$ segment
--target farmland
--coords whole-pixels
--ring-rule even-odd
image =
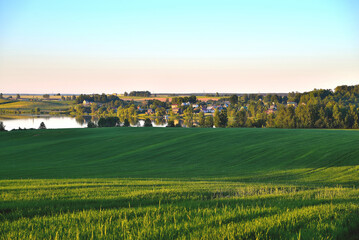
[[[30,110],[35,108],[38,107],[42,110],[64,110],[68,109],[73,102],[69,101],[50,101],[52,100],[45,101],[47,100],[39,101],[9,101],[3,100],[3,102],[0,102],[0,109],[9,110]]]
[[[99,128],[92,129],[35,130],[0,133],[0,225],[0,238],[7,239],[78,239],[170,239],[174,238],[215,239],[356,239],[359,226],[359,150],[356,146],[359,140],[359,130],[266,129],[206,129],[160,128]]]

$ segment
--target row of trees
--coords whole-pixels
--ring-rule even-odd
[[[79,95],[76,99],[76,103],[81,103],[85,100],[89,102],[107,103],[113,101],[120,100],[118,96],[114,95],[107,95],[103,93],[104,94],[98,95],[100,94],[91,94],[93,95],[83,94]]]
[[[128,127],[132,124],[130,122],[126,117],[122,122],[120,118],[116,117],[101,117],[98,121],[98,123],[97,124],[91,121],[87,124],[88,128],[105,127],[114,127],[119,126]],[[144,127],[152,127],[152,123],[150,119],[148,118],[146,118],[144,123]]]
[[[149,97],[151,96],[151,92],[147,91],[131,91],[129,94],[129,96],[136,96],[145,97]]]
[[[188,102],[192,104],[196,103],[197,101],[197,97],[193,95],[192,95],[188,97],[173,97],[171,103],[172,101],[172,105],[173,104],[181,105],[182,103],[186,103]]]

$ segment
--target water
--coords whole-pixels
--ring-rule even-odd
[[[82,117],[78,118],[66,116],[10,116],[0,115],[0,121],[4,123],[6,130],[18,129],[20,128],[25,129],[35,128],[35,129],[39,128],[41,122],[45,123],[46,128],[50,129],[71,128],[82,128],[87,127],[87,123],[91,120],[91,117]]]
[[[26,128],[27,129],[33,128],[38,129],[41,123],[43,121],[47,129],[76,128],[86,128],[89,121],[97,122],[99,119],[89,116],[72,117],[68,116],[12,116],[0,115],[0,121],[4,123],[6,130],[10,130],[17,129],[21,128],[22,129]],[[166,127],[167,125],[166,121],[162,120],[163,121],[155,120],[152,121],[153,127]],[[131,122],[131,127],[143,127],[144,123],[144,120],[139,120],[135,123]]]

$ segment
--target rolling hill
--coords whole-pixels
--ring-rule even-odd
[[[0,162],[2,166],[0,173],[1,179],[28,178],[73,178],[96,177],[169,178],[228,178],[246,181],[273,181],[312,182],[340,184],[355,184],[359,178],[359,148],[356,147],[359,141],[359,131],[341,130],[283,129],[203,129],[163,128],[100,128],[98,129],[79,129],[19,131],[0,134]]]

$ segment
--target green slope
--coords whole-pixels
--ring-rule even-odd
[[[95,177],[128,177],[151,178],[229,178],[244,181],[279,181],[327,183],[340,184],[356,184],[359,178],[359,131],[339,130],[273,129],[195,129],[173,128],[103,128],[101,129],[76,129],[9,132],[0,133],[0,178],[5,179],[32,178],[72,178]]]

